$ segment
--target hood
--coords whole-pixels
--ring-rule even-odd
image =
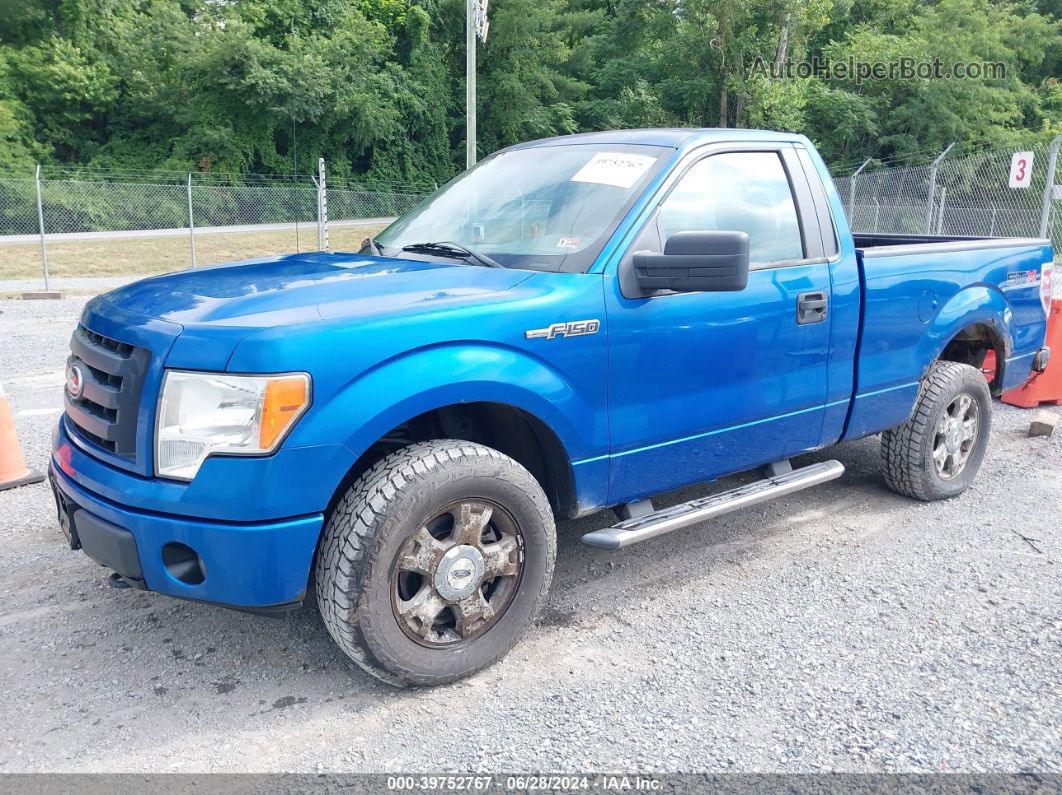
[[[262,328],[339,316],[393,313],[405,309],[430,309],[426,304],[464,298],[473,300],[514,286],[530,276],[527,271],[494,269],[446,262],[433,262],[342,253],[313,252],[173,273],[144,279],[109,292],[102,298],[128,312],[189,326],[208,325],[245,328]]]

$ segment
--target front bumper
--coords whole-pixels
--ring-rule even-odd
[[[324,520],[323,505],[312,513],[268,521],[238,521],[178,515],[135,506],[158,488],[176,486],[124,472],[100,463],[72,444],[62,427],[57,431],[49,475],[76,525],[83,523],[93,538],[82,546],[92,558],[149,589],[180,598],[216,603],[232,607],[258,610],[302,602],[315,549]],[[253,491],[245,491],[231,481],[215,482],[214,497],[219,515],[230,516],[243,506],[243,516],[255,516],[260,510]],[[188,547],[197,555],[204,575],[199,583],[182,581],[180,567],[174,565],[173,549]],[[235,465],[251,463],[252,459],[232,460]],[[293,478],[288,487],[298,488],[299,478]],[[180,511],[181,501],[174,501],[171,506]],[[208,507],[195,500],[197,510]],[[313,492],[311,500],[321,499]]]

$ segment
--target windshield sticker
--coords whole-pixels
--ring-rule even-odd
[[[557,247],[560,248],[567,248],[574,249],[579,248],[581,240],[575,237],[562,237],[558,240]]]
[[[574,175],[569,181],[609,185],[625,189],[632,187],[654,162],[655,158],[647,156],[609,152],[603,152],[597,154]]]

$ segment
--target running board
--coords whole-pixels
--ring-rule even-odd
[[[704,497],[621,522],[611,527],[582,535],[582,541],[591,546],[612,550],[628,546],[733,511],[772,500],[840,477],[846,469],[839,461],[831,460],[800,468],[726,491]]]

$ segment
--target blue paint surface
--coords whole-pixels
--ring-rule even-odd
[[[255,523],[232,523],[142,512],[102,498],[81,485],[76,471],[65,471],[53,459],[52,470],[55,486],[70,500],[103,520],[129,531],[134,538],[147,588],[176,597],[213,602],[236,607],[265,607],[295,603],[305,598],[307,576],[324,519],[320,514]],[[191,585],[175,578],[163,564],[162,549],[169,542],[185,543],[198,553],[207,577],[200,583]]]

